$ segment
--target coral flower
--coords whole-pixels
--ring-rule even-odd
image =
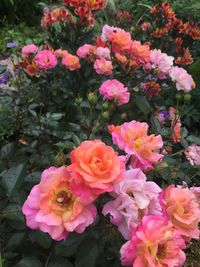
[[[200,146],[198,146],[194,144],[193,144],[188,147],[187,148],[184,153],[185,153],[185,154],[191,165],[196,165],[200,166]]]
[[[133,169],[126,172],[125,179],[114,187],[114,193],[111,194],[115,197],[115,199],[105,204],[102,212],[104,216],[108,214],[111,215],[110,219],[113,224],[118,226],[118,229],[121,233],[125,239],[129,239],[132,229],[136,227],[142,220],[143,216],[148,215],[154,215],[161,214],[162,210],[158,198],[158,196],[161,191],[159,186],[153,182],[147,182],[146,177],[143,172],[139,169]]]
[[[132,235],[131,240],[124,244],[121,249],[121,261],[123,265],[129,265],[135,267],[179,267],[183,266],[186,258],[184,252],[182,251],[186,246],[184,240],[180,236],[178,232],[174,231],[170,223],[164,218],[161,216],[158,215],[154,216],[145,216],[142,220],[141,224],[133,231]]]
[[[135,40],[131,42],[130,49],[130,53],[133,53],[135,57],[141,61],[145,62],[149,62],[150,58],[150,49],[148,45],[142,45],[140,41],[137,41]]]
[[[195,83],[191,75],[187,73],[188,72],[184,69],[179,67],[173,67],[170,71],[170,73],[169,74],[172,80],[172,81],[176,82],[176,87],[178,91],[182,90],[187,93],[188,92],[190,92],[194,87],[195,89]]]
[[[103,95],[105,99],[114,100],[118,100],[119,104],[120,105],[125,104],[129,102],[130,94],[128,91],[128,88],[123,85],[122,83],[115,79],[116,80],[107,80],[100,86],[99,90],[100,94],[102,94]]]
[[[65,57],[69,54],[67,50],[57,49],[57,51],[56,49],[54,53],[57,57],[61,57],[61,58]]]
[[[76,56],[69,54],[67,55],[64,57],[63,56],[62,63],[63,65],[67,67],[67,70],[68,68],[71,72],[72,71],[80,69],[81,65],[80,64],[79,58]]]
[[[86,227],[93,223],[96,216],[96,207],[88,201],[87,194],[77,186],[77,188],[70,186],[70,175],[67,171],[67,168],[63,166],[59,168],[51,167],[43,172],[41,176],[41,180],[39,184],[33,187],[28,197],[23,206],[22,210],[26,218],[27,226],[33,229],[39,229],[44,232],[46,232],[55,240],[59,240],[66,239],[69,232],[73,232],[82,233]]]
[[[174,226],[179,232],[183,236],[189,238],[194,238],[199,239],[199,233],[198,224],[200,221],[200,208],[196,198],[194,194],[187,188],[182,188],[171,185],[164,190],[161,194],[160,198],[163,206],[164,211],[169,218],[172,222]]]
[[[98,139],[94,141],[85,141],[81,143],[81,145],[73,150],[70,155],[72,164],[68,166],[68,171],[72,172],[75,183],[80,184],[84,184],[91,190],[91,194],[95,198],[100,194],[106,192],[112,192],[114,184],[120,181],[124,178],[125,170],[125,165],[115,153],[112,147],[108,146]]]
[[[156,136],[147,134],[148,128],[149,127],[147,123],[143,123],[135,121],[130,121],[132,122],[127,122],[119,126],[114,126],[110,127],[110,131],[112,136],[113,143],[117,145],[120,149],[125,151],[127,154],[132,155],[132,161],[131,163],[133,168],[141,168],[142,170],[151,169],[154,167],[151,165],[156,163],[164,156],[155,152],[155,151],[163,147],[163,143],[161,135]]]
[[[96,72],[96,73],[104,75],[108,75],[112,74],[113,69],[112,62],[105,59],[106,58],[100,58],[102,59],[97,59],[94,64],[94,68]]]
[[[57,64],[57,59],[55,55],[49,50],[43,50],[38,52],[34,59],[36,64],[40,69],[44,69],[45,70],[54,68]]]
[[[36,54],[38,50],[38,47],[37,46],[33,44],[31,44],[24,46],[22,49],[22,55],[24,58],[29,56],[31,54]]]
[[[118,53],[125,50],[129,49],[131,42],[132,42],[130,33],[127,32],[119,28],[117,28],[117,30],[112,31],[108,38],[108,39],[112,44],[112,50],[114,53]]]

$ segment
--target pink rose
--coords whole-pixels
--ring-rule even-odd
[[[97,59],[94,64],[94,68],[97,74],[108,75],[112,74],[113,69],[112,62],[105,59],[106,58],[100,58],[102,59]]]
[[[116,80],[107,80],[104,82],[102,84],[99,89],[100,94],[104,96],[105,99],[114,100],[118,100],[119,104],[120,105],[125,104],[129,102],[130,94],[128,91],[128,88],[123,85],[122,83],[115,79]]]
[[[71,179],[70,175],[67,171],[67,167],[64,166],[59,168],[51,167],[42,173],[41,180],[39,184],[33,187],[28,197],[23,206],[22,211],[26,218],[26,225],[32,229],[39,229],[44,232],[46,232],[55,240],[59,240],[66,239],[69,232],[74,232],[80,233],[84,232],[85,228],[91,224],[92,224],[96,216],[96,207],[88,201],[87,192],[83,190],[77,185],[76,187],[72,186],[70,181]]]
[[[45,70],[54,68],[57,64],[57,59],[53,52],[52,52],[49,50],[43,50],[38,52],[34,59],[37,66],[41,69]]]
[[[29,44],[25,46],[22,48],[22,55],[24,58],[29,56],[31,54],[36,54],[38,50],[38,47],[36,45],[32,44]]]

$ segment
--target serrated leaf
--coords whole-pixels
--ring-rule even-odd
[[[6,191],[8,197],[12,196],[13,193],[19,188],[23,181],[23,179],[25,172],[25,164],[21,164],[19,165],[11,168],[5,173],[4,174],[2,178],[2,183]]]
[[[200,145],[200,138],[193,135],[189,135],[187,138],[187,142],[188,141],[195,144]]]
[[[88,238],[84,240],[83,241],[78,248],[76,256],[75,267],[82,267],[86,266],[95,267],[96,265],[97,259],[99,255],[99,250],[97,240],[93,238]]]
[[[68,259],[61,257],[57,257],[55,258],[51,261],[49,262],[48,267],[73,267],[73,265]]]
[[[25,257],[27,258],[24,258],[18,262],[15,266],[16,267],[42,267],[42,265],[40,261],[38,259],[30,257]]]
[[[25,234],[23,233],[14,233],[8,241],[8,243],[6,245],[5,249],[9,249],[12,248],[12,249],[20,245],[20,244],[23,239]]]
[[[84,238],[86,236],[83,234],[79,234],[71,233],[66,240],[59,243],[55,246],[56,255],[62,256],[66,257],[71,256],[76,252],[79,245]]]
[[[29,236],[32,242],[34,242],[38,245],[46,249],[50,247],[52,243],[52,239],[50,238],[48,234],[38,231],[34,231],[29,234]]]
[[[143,113],[146,117],[151,111],[151,107],[150,104],[146,98],[142,96],[136,95],[135,96],[135,100],[138,107]]]

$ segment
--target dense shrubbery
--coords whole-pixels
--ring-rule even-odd
[[[200,31],[198,23],[187,22],[187,18],[179,18],[168,3],[159,3],[153,8],[149,2],[110,1],[106,8],[107,2],[102,0],[90,1],[66,0],[56,9],[45,9],[41,23],[48,37],[42,44],[27,44],[22,49],[17,63],[15,47],[13,51],[15,58],[15,72],[9,82],[18,90],[2,96],[0,102],[1,113],[0,141],[2,145],[0,156],[1,163],[0,168],[0,212],[1,260],[4,267],[43,266],[107,267],[112,266],[183,266],[185,261],[185,248],[188,259],[185,266],[190,266],[200,259],[197,251],[199,235],[198,224],[200,219],[199,196],[200,159],[199,104],[199,70],[198,47],[200,36]],[[6,84],[8,72],[2,69],[0,75],[0,82]]]

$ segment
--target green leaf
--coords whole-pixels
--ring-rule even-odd
[[[12,249],[17,247],[18,246],[19,246],[22,241],[24,237],[24,233],[16,233],[12,235],[10,239],[9,239],[7,244],[5,248],[8,249],[12,248]]]
[[[181,137],[184,138],[188,135],[188,130],[184,127],[185,128],[181,128]]]
[[[93,238],[87,238],[82,242],[78,248],[76,256],[75,267],[83,267],[87,266],[94,267],[96,266],[97,259],[99,255],[99,250],[97,240]]]
[[[78,247],[82,240],[84,239],[85,235],[83,234],[80,235],[80,234],[71,233],[66,240],[58,243],[55,246],[56,255],[62,256],[66,257],[74,255],[77,250]]]
[[[2,183],[6,191],[8,197],[12,196],[14,192],[15,192],[19,189],[21,184],[22,184],[24,175],[25,173],[25,164],[21,164],[15,167],[10,168],[7,172],[3,174],[2,181]]]
[[[143,113],[146,117],[151,111],[151,107],[148,101],[145,97],[137,95],[135,95],[135,100],[138,107]]]
[[[36,243],[40,246],[46,249],[49,248],[50,248],[51,244],[52,244],[52,240],[49,236],[49,235],[40,231],[34,231],[29,234],[29,236],[31,240],[31,241]]]
[[[49,262],[48,267],[73,267],[73,265],[68,259],[61,257],[57,257],[55,258],[51,261]]]
[[[14,143],[9,143],[5,145],[1,150],[0,156],[2,160],[3,159],[7,157],[13,152],[14,148]]]
[[[189,143],[193,143],[199,145],[200,145],[200,138],[193,135],[189,135],[187,138],[187,141],[191,142]]]
[[[42,267],[42,266],[41,262],[37,259],[32,257],[28,257],[24,258],[18,262],[15,266],[16,267]]]

